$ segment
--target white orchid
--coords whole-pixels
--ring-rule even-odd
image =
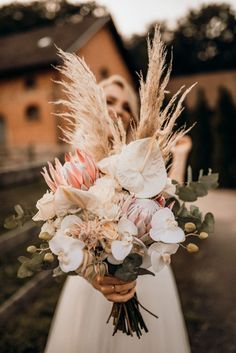
[[[157,241],[161,241],[165,243],[172,243],[170,244],[182,242],[185,240],[185,236],[184,232],[178,225],[177,221],[176,221],[173,213],[170,209],[166,207],[159,210],[153,215],[151,223],[150,237],[154,240]]]
[[[163,267],[170,264],[171,260],[171,259],[170,255],[175,253],[178,249],[179,245],[177,244],[166,244],[159,242],[158,243],[154,243],[149,247],[148,252],[151,258],[151,262],[153,269],[155,272],[159,272]]]
[[[81,241],[77,239],[74,239],[70,237],[61,235],[57,235],[52,238],[49,242],[49,246],[51,250],[54,254],[58,256],[59,263],[60,269],[64,272],[74,271],[80,267],[83,262],[84,255],[83,250],[85,244]]]
[[[71,234],[70,229],[73,225],[82,223],[82,221],[79,216],[73,215],[67,215],[69,216],[65,216],[63,220],[62,220],[59,228],[56,234],[56,236],[62,235],[65,236],[70,236]]]
[[[166,184],[167,180],[167,174],[163,158],[162,157],[158,142],[149,138],[137,140],[132,142],[126,146],[124,146],[122,152],[118,155],[109,157],[99,162],[98,165],[101,171],[116,178],[122,187],[139,198],[150,198],[155,196],[162,191]]]
[[[117,260],[120,261],[124,260],[125,257],[131,252],[133,245],[134,236],[138,235],[138,230],[134,223],[125,218],[121,218],[118,223],[118,232],[120,235],[120,240],[114,240],[111,245],[111,249],[113,257]]]

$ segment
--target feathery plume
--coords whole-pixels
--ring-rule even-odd
[[[64,141],[73,145],[73,147],[87,152],[93,157],[96,162],[106,157],[114,151],[119,151],[124,143],[123,132],[118,124],[115,124],[108,113],[105,96],[103,90],[97,83],[95,77],[84,61],[75,54],[67,53],[58,48],[58,53],[64,64],[56,69],[62,74],[65,79],[55,82],[63,86],[63,91],[66,96],[66,99],[60,99],[54,104],[61,104],[66,108],[65,112],[55,114],[63,118],[67,123],[67,127],[62,129],[64,136]]]
[[[169,160],[171,150],[178,140],[188,132],[184,127],[176,132],[173,131],[175,123],[177,119],[183,111],[183,101],[194,85],[184,91],[182,86],[177,93],[172,97],[165,108],[163,106],[167,86],[169,81],[172,68],[172,57],[168,66],[166,63],[166,56],[167,54],[165,46],[161,39],[160,28],[156,25],[154,33],[154,37],[152,41],[148,38],[148,57],[149,61],[147,74],[145,82],[141,74],[140,85],[140,100],[141,104],[140,113],[140,121],[137,128],[136,135],[137,140],[138,139],[155,136],[158,140],[165,163]]]

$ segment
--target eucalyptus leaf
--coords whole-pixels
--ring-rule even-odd
[[[22,206],[18,204],[14,206],[15,211],[19,218],[22,218],[24,215],[24,211],[22,207],[20,207]]]
[[[204,222],[203,220],[201,231],[207,232],[208,233],[212,233],[214,232],[214,228],[215,222],[213,214],[209,212],[209,213],[206,214],[204,218]]]
[[[187,202],[193,202],[197,200],[197,193],[193,190],[191,186],[182,186],[178,188],[178,195],[181,200]]]
[[[219,174],[217,173],[209,173],[211,174],[201,176],[198,181],[202,183],[209,189],[207,190],[217,188],[219,184],[218,185]]]
[[[139,268],[138,273],[138,275],[150,275],[155,276],[155,274],[149,270],[145,268]]]
[[[4,226],[5,228],[10,230],[13,229],[17,228],[19,226],[19,222],[16,218],[15,215],[10,215],[12,216],[7,217],[4,222]]]
[[[20,256],[19,258],[18,256],[18,261],[23,264],[24,263],[30,260],[29,258],[24,256]]]
[[[24,262],[19,268],[17,273],[17,277],[22,278],[30,277],[35,273],[29,269],[25,264]]]
[[[202,197],[207,195],[208,194],[208,190],[206,185],[204,183],[198,182],[191,182],[190,185],[191,189],[196,193],[197,197]]]

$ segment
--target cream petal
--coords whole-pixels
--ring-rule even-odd
[[[165,166],[158,143],[155,140],[152,144],[151,150],[149,154],[150,144],[152,142],[152,138],[144,138],[146,139],[137,140],[124,147],[117,161],[116,172],[116,176],[121,186],[126,189],[131,193],[134,193],[137,198],[149,198],[155,196],[162,191],[166,184],[167,180],[167,174]]]
[[[154,240],[156,241],[160,241],[161,239],[160,240],[161,233],[160,231],[155,229],[151,229],[149,232],[150,237]]]
[[[169,229],[164,232],[160,233],[160,240],[165,243],[170,243],[170,244],[182,242],[185,240],[185,236],[184,231],[180,228],[178,227],[174,229]]]
[[[62,230],[64,230],[68,228],[74,224],[77,224],[82,222],[80,218],[77,216],[73,215],[69,215],[65,217],[64,218],[61,223],[60,228]]]
[[[161,255],[157,252],[153,251],[151,254],[151,262],[154,272],[159,272],[165,265],[164,261],[163,260]]]
[[[166,207],[164,208],[162,208],[156,211],[157,212],[153,215],[151,223],[152,228],[159,229],[161,230],[166,228],[166,220],[168,219],[175,220],[173,212],[168,208]]]
[[[115,176],[116,172],[116,165],[118,157],[118,155],[114,155],[103,159],[97,163],[97,165],[100,171],[105,174],[112,176]]]
[[[116,260],[124,260],[125,258],[130,252],[132,248],[132,243],[128,243],[124,241],[122,241],[116,240],[112,242],[111,247],[112,254]]]
[[[66,263],[62,261],[60,261],[60,266],[63,272],[65,272],[74,271],[80,267],[83,261],[83,259],[84,255],[82,250],[80,249],[82,248],[77,248],[79,249],[75,249],[68,254],[68,263]]]
[[[121,218],[118,223],[118,232],[121,234],[123,234],[127,233],[134,236],[138,234],[138,232],[137,228],[134,223],[129,220],[130,219],[125,218]]]

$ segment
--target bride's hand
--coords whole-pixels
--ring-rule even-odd
[[[124,282],[112,276],[106,276],[102,277],[97,275],[94,280],[92,284],[94,288],[98,290],[105,296],[107,300],[114,302],[126,302],[132,298],[134,296],[135,292],[136,281],[128,282]]]

